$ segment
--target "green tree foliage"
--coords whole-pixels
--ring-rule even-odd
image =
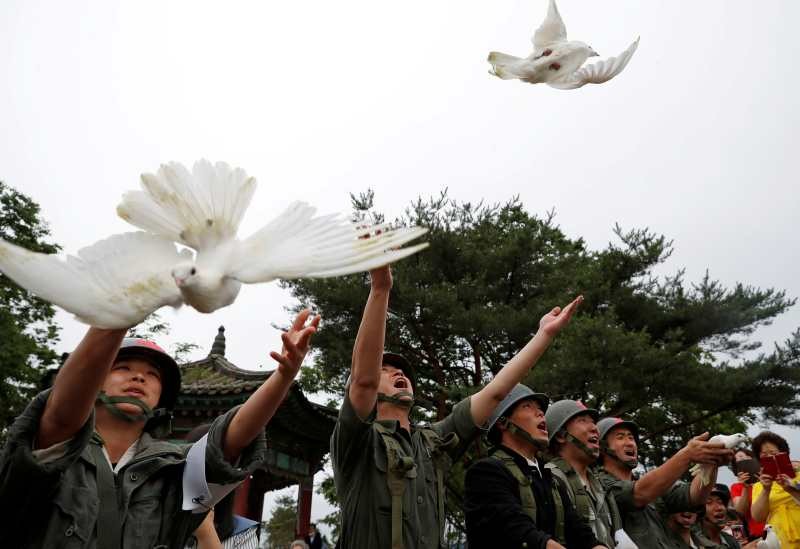
[[[57,356],[52,347],[58,339],[59,329],[54,320],[55,311],[53,306],[22,289],[0,273],[0,349],[0,378],[3,382],[0,386],[0,431],[9,426],[33,396],[46,368],[56,362]],[[0,238],[31,250],[46,253],[56,253],[60,246],[48,241],[51,231],[41,218],[39,205],[25,195],[0,182]]]
[[[428,226],[429,249],[393,266],[394,284],[389,306],[387,348],[404,354],[418,367],[419,393],[431,406],[422,415],[442,418],[456,402],[485,384],[534,334],[542,314],[582,293],[586,300],[568,329],[560,335],[525,382],[555,398],[577,398],[609,415],[623,415],[640,423],[646,436],[642,454],[652,466],[673,453],[689,436],[700,432],[741,430],[760,413],[774,422],[789,422],[800,406],[800,331],[771,352],[756,354],[760,345],[749,336],[795,303],[782,291],[737,284],[729,289],[707,275],[697,283],[686,283],[682,270],[665,278],[653,274],[671,255],[672,242],[650,231],[614,229],[618,240],[601,250],[590,250],[582,239],[567,237],[554,222],[552,213],[542,218],[529,214],[517,198],[495,205],[457,203],[444,192],[435,198],[413,202],[396,224]],[[301,382],[305,390],[342,394],[351,359],[352,348],[369,287],[367,274],[341,278],[293,281],[286,284],[301,304],[313,306],[324,318],[316,340],[315,366],[303,369]],[[373,194],[369,192],[353,198],[356,219],[381,220],[372,210]]]
[[[290,495],[284,495],[277,498],[275,507],[269,519],[265,525],[265,532],[268,542],[268,547],[277,548],[282,548],[287,547],[294,539],[297,520],[297,514],[296,510],[297,504],[296,499]]]

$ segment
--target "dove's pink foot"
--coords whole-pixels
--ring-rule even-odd
[[[551,70],[556,71],[560,70],[561,66],[559,63],[551,63],[548,68]]]

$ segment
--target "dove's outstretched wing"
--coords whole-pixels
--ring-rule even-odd
[[[562,89],[574,89],[579,88],[587,84],[598,84],[603,83],[611,79],[620,73],[626,66],[638,47],[639,38],[618,56],[609,58],[590,65],[583,66],[578,70],[559,79],[548,82],[551,87]]]
[[[534,54],[538,56],[545,49],[552,44],[567,41],[567,35],[566,28],[557,7],[555,0],[550,0],[547,16],[532,37],[532,41],[534,48]]]
[[[165,305],[179,306],[182,302],[180,293],[171,276],[171,269],[178,263],[190,259],[188,250],[179,255],[173,242],[143,232],[116,234],[80,250],[76,256],[67,256],[64,260],[56,255],[33,252],[0,239],[0,271],[27,290],[75,315],[81,322],[101,328],[126,328],[137,324],[155,310]]]
[[[221,162],[212,165],[208,160],[200,160],[194,164],[191,174],[181,163],[173,162],[161,166],[157,174],[142,174],[141,179],[143,191],[126,192],[117,210],[119,216],[137,227],[199,250],[210,248],[221,242],[235,238],[240,223],[256,188],[256,181],[240,168],[231,168],[228,164]]]
[[[518,57],[499,52],[490,52],[487,60],[492,66],[489,73],[502,79],[510,79],[519,78],[519,76],[512,68],[523,59]]]
[[[371,227],[360,227],[335,215],[315,216],[316,209],[304,202],[295,202],[282,214],[253,235],[239,243],[228,275],[244,283],[265,282],[280,278],[285,279],[312,277],[318,278],[344,275],[373,269],[401,259],[427,247],[425,243],[399,249],[402,245],[423,235],[428,230],[418,227],[391,229],[384,225]]]

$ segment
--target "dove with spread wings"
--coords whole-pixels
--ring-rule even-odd
[[[516,79],[533,84],[546,83],[552,87],[560,89],[576,89],[588,84],[598,84],[606,82],[620,73],[627,65],[639,45],[639,38],[619,55],[584,66],[585,62],[591,57],[598,56],[594,49],[584,42],[567,40],[566,28],[557,7],[555,0],[550,0],[547,16],[532,38],[534,49],[528,57],[522,58],[498,52],[491,52],[488,57],[488,61],[492,66],[490,73],[502,79]]]
[[[242,285],[282,279],[332,277],[374,269],[409,256],[427,247],[427,242],[400,248],[428,231],[419,227],[360,226],[334,215],[317,216],[315,208],[299,201],[246,239],[238,239],[237,231],[255,190],[257,182],[242,169],[200,159],[190,173],[183,165],[174,162],[162,165],[156,174],[142,174],[140,190],[126,193],[116,211],[122,219],[145,231],[115,234],[63,259],[55,255],[33,252],[0,239],[0,271],[22,287],[73,314],[79,321],[101,328],[126,328],[137,324],[160,307],[188,305],[207,314],[234,302]],[[185,246],[180,251],[175,243]]]

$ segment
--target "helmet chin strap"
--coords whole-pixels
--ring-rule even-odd
[[[120,419],[130,422],[146,422],[155,415],[153,410],[141,400],[137,398],[128,396],[109,396],[102,390],[98,395],[96,401],[102,404],[111,414]],[[141,409],[142,413],[138,414],[127,412],[120,409],[117,405],[123,403],[135,405]]]
[[[548,443],[545,441],[535,439],[531,434],[521,427],[508,419],[508,418],[501,416],[498,420],[499,424],[504,426],[508,432],[519,439],[532,445],[539,451],[543,451],[547,449]]]
[[[400,391],[391,396],[378,392],[377,395],[377,400],[381,402],[387,402],[400,407],[411,409],[414,405],[414,396],[412,393],[405,391]],[[409,399],[399,397],[411,397]]]
[[[639,466],[638,459],[631,459],[625,460],[617,456],[616,452],[609,447],[604,440],[601,444],[602,451],[604,454],[618,462],[630,470],[634,470]]]
[[[572,444],[579,449],[594,461],[599,457],[599,451],[591,449],[585,444],[567,431],[565,435],[566,440]]]

